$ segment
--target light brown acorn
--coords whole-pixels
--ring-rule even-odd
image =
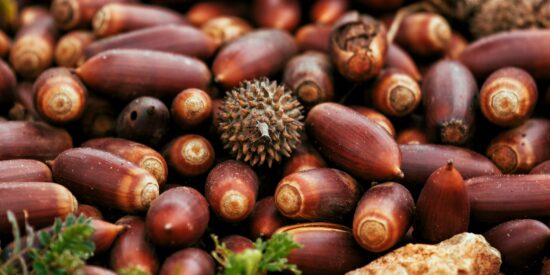
[[[14,96],[16,93],[17,82],[16,77],[11,67],[0,58],[0,105],[10,104],[14,98]]]
[[[191,6],[187,12],[186,16],[190,23],[197,27],[201,27],[207,22],[217,17],[228,16],[245,17],[248,12],[249,12],[247,6],[242,4],[241,2],[234,2],[212,1],[208,1],[206,2],[198,2]]]
[[[91,148],[74,148],[59,154],[51,163],[54,181],[64,185],[84,202],[104,207],[118,209],[131,213],[147,210],[152,202],[159,196],[159,186],[156,180],[149,172],[122,158],[107,152]]]
[[[550,158],[550,120],[546,119],[530,119],[521,125],[497,135],[490,143],[487,150],[487,155],[500,169],[504,173],[526,173],[539,163]]]
[[[208,201],[213,210],[222,220],[230,222],[237,222],[246,219],[252,212],[256,201],[259,185],[259,181],[257,176],[250,166],[238,161],[229,160],[216,165],[210,172],[206,180],[205,187],[205,194]]]
[[[312,145],[309,142],[303,141],[296,148],[289,158],[284,162],[283,171],[283,177],[293,173],[312,169],[319,168],[323,168],[327,166],[327,165],[323,158],[318,151],[314,149]]]
[[[10,39],[4,32],[0,30],[0,58],[2,58],[6,56],[8,54],[11,47],[11,43],[12,43]]]
[[[485,81],[480,91],[479,99],[481,110],[485,117],[493,123],[502,126],[513,126],[518,125],[527,120],[534,110],[538,98],[537,86],[534,79],[525,71],[521,69],[512,67],[506,67],[498,70],[491,74]]]
[[[170,167],[172,167],[180,174],[187,177],[192,177],[201,175],[205,173],[213,166],[215,159],[215,152],[210,142],[205,138],[199,135],[192,134],[188,134],[176,138],[167,144],[163,150],[163,154]]]
[[[539,164],[532,169],[531,170],[529,173],[530,174],[550,174],[550,159]]]
[[[24,228],[24,224],[25,220],[36,229],[39,229],[53,224],[55,218],[59,217],[62,218],[76,210],[78,206],[77,200],[69,190],[61,185],[49,182],[5,182],[0,184],[0,196],[3,200],[0,200],[0,235],[9,235],[12,231],[12,227],[7,218],[7,210],[12,211],[16,218],[20,228]]]
[[[77,209],[75,212],[75,216],[85,215],[85,216],[90,218],[95,219],[103,220],[103,216],[100,210],[94,206],[85,204],[79,204]]]
[[[320,148],[320,152],[328,159],[344,170],[364,180],[381,180],[404,177],[400,168],[401,162],[401,154],[393,138],[381,127],[373,121],[363,116],[352,109],[336,103],[321,103],[310,110],[306,120],[306,128],[309,135]],[[369,150],[369,154],[364,154],[365,150]],[[384,156],[384,158],[377,157]]]
[[[317,51],[329,54],[330,52],[330,37],[332,29],[331,27],[326,25],[312,24],[307,24],[309,25],[304,25],[297,30],[295,34],[295,40],[297,45],[300,50],[305,51],[311,50],[313,51]]]
[[[91,225],[95,230],[93,234],[90,238],[95,244],[95,254],[100,254],[109,250],[117,237],[128,228],[125,225],[115,224],[98,219],[92,219]]]
[[[385,57],[384,68],[393,68],[398,69],[406,73],[416,81],[420,81],[422,78],[422,76],[418,69],[416,64],[412,57],[405,51],[395,44],[390,44],[387,52]]]
[[[433,172],[427,180],[423,187],[416,204],[416,212],[414,230],[415,236],[430,243],[437,243],[468,230],[470,212],[470,208],[467,191],[462,177],[459,171],[453,165],[452,159],[446,165],[439,168]]]
[[[252,14],[257,24],[263,28],[273,28],[291,31],[297,27],[301,20],[301,1],[295,0],[253,0]]]
[[[66,34],[60,38],[56,46],[55,53],[55,59],[56,63],[60,66],[67,67],[77,67],[79,61],[82,57],[85,48],[96,39],[91,32],[85,31],[80,31],[76,30],[78,31],[73,31]]]
[[[0,182],[52,182],[52,174],[50,169],[47,165],[42,162],[36,160],[26,159],[12,159],[10,160],[6,160],[0,161]]]
[[[270,238],[275,231],[279,228],[285,226],[287,222],[286,218],[280,214],[276,206],[275,201],[273,196],[268,196],[258,201],[255,206],[254,210],[250,216],[250,236],[252,239],[263,238]]]
[[[198,248],[187,248],[174,253],[169,257],[165,260],[160,270],[160,275],[168,275],[181,274],[177,272],[185,271],[185,274],[191,274],[214,275],[216,271],[215,267],[216,267],[215,263],[211,256],[206,252]]]
[[[408,190],[403,186],[394,182],[389,182],[376,185],[365,192],[357,206],[353,220],[353,234],[357,242],[365,249],[372,252],[382,252],[387,250],[394,246],[403,238],[413,222],[414,206],[414,199]]]
[[[386,116],[379,112],[374,109],[362,106],[358,106],[354,105],[352,106],[348,106],[352,109],[370,119],[377,123],[378,125],[382,127],[393,137],[395,136],[395,129],[393,125],[389,119]]]
[[[82,115],[86,106],[88,94],[87,89],[79,79],[66,68],[52,68],[42,72],[34,84],[33,89],[34,105],[41,117],[48,121],[58,124],[65,124],[79,119]]]
[[[197,126],[208,119],[212,114],[212,99],[207,93],[202,90],[194,88],[182,90],[172,101],[171,110],[171,116],[181,129],[187,130]]]
[[[422,95],[420,87],[414,79],[406,73],[396,68],[390,68],[381,72],[374,83],[371,88],[365,91],[365,98],[371,101],[374,108],[390,116],[403,117],[413,112],[422,101]]]
[[[97,149],[108,152],[123,158],[146,170],[154,176],[160,187],[165,183],[168,176],[168,168],[165,160],[160,153],[145,145],[125,139],[117,138],[107,137],[103,138],[91,139],[81,144],[81,147],[88,147]]]
[[[253,29],[250,23],[241,18],[233,16],[219,16],[221,17],[216,17],[209,20],[201,27],[202,31],[211,37],[214,41],[218,48],[229,43],[234,40],[248,33]]]
[[[324,25],[330,26],[332,24],[345,13],[348,8],[349,4],[347,0],[317,0],[312,6],[310,12],[310,17],[314,23]]]
[[[443,52],[451,40],[452,30],[449,24],[445,18],[435,13],[423,12],[417,12],[406,16],[401,23],[395,39],[398,44],[404,48],[418,55],[431,55]]]
[[[54,0],[51,5],[50,12],[53,16],[58,27],[63,30],[70,30],[80,28],[85,28],[91,26],[92,19],[96,12],[103,6],[110,3],[128,3],[137,2],[134,0],[95,0],[91,1],[87,0]]]

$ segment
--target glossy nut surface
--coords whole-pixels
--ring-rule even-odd
[[[418,55],[430,55],[441,52],[447,47],[451,39],[452,31],[450,26],[446,19],[436,13],[418,12],[406,16],[401,24],[398,32],[395,38],[397,43],[401,45],[404,48]]]
[[[283,173],[284,176],[297,172],[318,168],[323,168],[327,166],[327,165],[323,158],[318,151],[314,149],[312,145],[308,142],[302,141],[296,148],[289,158],[284,162]]]
[[[370,94],[365,97],[370,97],[372,100],[373,107],[387,115],[401,117],[412,113],[418,106],[421,103],[422,95],[420,87],[416,81],[409,75],[397,69],[389,69],[384,71],[379,75],[370,92]]]
[[[216,270],[214,261],[208,253],[203,250],[196,248],[187,248],[174,253],[169,257],[165,260],[160,270],[160,275],[167,275],[180,274],[176,272],[184,271],[190,274],[214,275]]]
[[[0,182],[52,182],[52,176],[50,168],[42,162],[36,160],[26,159],[14,159],[10,160],[6,160],[0,161]]]
[[[116,222],[117,225],[121,225],[127,227],[127,230],[118,237],[113,245],[110,254],[110,265],[113,270],[119,270],[123,268],[135,268],[147,274],[154,274],[158,271],[159,263],[154,247],[146,237],[145,223],[142,218],[135,216],[124,216]]]
[[[286,225],[287,221],[285,217],[281,215],[276,207],[275,201],[273,196],[269,196],[262,199],[257,202],[254,208],[254,210],[250,217],[250,235],[252,239],[263,238],[270,238],[271,236],[277,229]]]
[[[172,119],[179,125],[181,129],[190,129],[200,124],[209,118],[212,113],[212,101],[210,96],[205,92],[199,89],[192,88],[181,91],[172,101],[171,110]]]
[[[154,145],[160,144],[163,140],[168,130],[168,125],[170,121],[170,112],[166,105],[160,100],[156,98],[148,96],[143,96],[132,100],[120,113],[117,120],[116,129],[117,136],[123,138]]]
[[[164,149],[163,153],[169,165],[175,169],[181,175],[188,177],[198,176],[205,173],[213,166],[215,159],[215,153],[214,149],[208,140],[199,135],[191,134],[187,134],[179,137],[170,142]]]

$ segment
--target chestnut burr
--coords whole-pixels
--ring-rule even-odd
[[[159,196],[159,186],[155,178],[147,171],[124,159],[110,153],[96,149],[88,148],[75,148],[62,152],[51,164],[54,181],[64,185],[84,202],[104,207],[118,209],[130,213],[147,210],[152,201]]]
[[[283,178],[279,183],[275,191],[274,197],[277,208],[285,217],[295,220],[324,221],[335,222],[340,221],[347,215],[353,211],[361,195],[362,190],[357,182],[351,176],[344,172],[336,169],[326,168],[318,168],[291,174]]]
[[[110,136],[114,136],[116,127],[117,113],[115,113],[115,108],[111,102],[103,98],[96,96],[90,94],[87,101],[87,104],[80,120],[80,123],[83,135],[88,138],[94,138]]]
[[[532,169],[531,170],[529,173],[530,174],[550,174],[550,159],[539,164]]]
[[[498,225],[483,234],[487,241],[501,253],[504,266],[518,267],[517,268],[525,266],[533,261],[541,258],[546,246],[547,241],[550,236],[550,229],[543,223],[539,221],[530,219],[521,219],[506,222]]]
[[[244,17],[249,12],[246,6],[239,2],[207,1],[209,2],[198,2],[191,6],[186,15],[186,16],[190,23],[197,27],[201,27],[207,22],[217,17],[228,16]]]
[[[55,59],[56,63],[60,66],[67,67],[77,67],[78,63],[81,59],[83,55],[85,48],[96,39],[91,32],[85,31],[73,31],[66,34],[60,38],[56,46],[55,51]]]
[[[216,17],[209,20],[201,27],[202,31],[213,39],[218,48],[248,33],[253,29],[250,23],[241,18],[233,16],[219,16],[221,17]]]
[[[502,126],[516,126],[526,121],[533,112],[537,99],[537,86],[534,79],[525,71],[521,69],[512,67],[506,67],[498,70],[491,74],[485,81],[480,91],[479,99],[482,112],[487,119],[493,123]]]
[[[349,4],[347,0],[317,0],[311,8],[310,15],[311,20],[315,23],[329,26],[335,22],[345,13],[348,8]]]
[[[193,128],[210,118],[212,111],[212,101],[210,97],[207,93],[199,89],[191,88],[182,91],[173,99],[171,107],[171,116],[181,129],[186,130]]]
[[[360,82],[368,80],[378,75],[382,68],[384,63],[384,58],[386,54],[388,45],[387,44],[386,30],[383,24],[372,17],[354,12],[350,12],[343,16],[334,24],[330,39],[330,51],[337,70],[347,79],[354,82]]]
[[[302,141],[296,148],[291,155],[284,163],[283,170],[283,177],[293,173],[312,169],[319,168],[323,168],[327,166],[326,162],[324,160],[317,150],[314,149],[312,145],[307,142]]]
[[[165,183],[168,176],[168,168],[165,160],[160,153],[145,145],[125,139],[117,138],[107,137],[103,138],[91,139],[80,145],[83,147],[88,147],[97,149],[108,152],[123,158],[148,171],[152,175],[154,176],[160,186],[161,186]]]
[[[550,215],[550,175],[544,174],[542,175],[512,175],[486,176],[471,178],[465,182],[470,200],[471,216],[475,220],[488,223],[505,221],[517,218],[531,218],[544,217]]]
[[[452,32],[450,40],[447,46],[444,50],[444,56],[449,59],[458,60],[461,54],[468,45],[468,41],[460,34],[456,32]]]
[[[292,37],[287,32],[274,29],[264,29],[262,30],[254,31],[238,38],[230,43],[220,50],[213,62],[212,69],[216,81],[227,88],[238,86],[244,80],[248,80],[263,76],[270,76],[282,69],[286,63],[297,51],[297,47]]]
[[[207,172],[213,166],[215,159],[215,152],[210,142],[202,136],[193,134],[188,134],[176,138],[166,145],[163,154],[169,165],[175,169],[180,174],[186,177],[192,177],[201,175]]]
[[[394,69],[390,68],[382,72],[377,78],[371,89],[367,92],[365,96],[367,99],[371,99],[373,107],[387,115],[391,116],[402,117],[412,113],[418,106],[422,99],[420,87],[416,81],[412,77],[398,69]]]
[[[19,121],[6,121],[0,123],[0,160],[14,159],[21,158],[34,159],[44,161],[54,159],[60,153],[72,147],[72,138],[66,130],[53,127],[41,122]]]
[[[370,189],[364,194],[356,208],[353,220],[353,234],[357,242],[365,249],[372,252],[382,252],[387,250],[394,246],[402,239],[412,223],[414,211],[414,201],[409,191],[403,186],[394,182],[389,182],[377,185]]]
[[[99,209],[98,210],[95,206],[84,204],[79,204],[78,207],[75,212],[75,216],[85,215],[85,216],[90,218],[95,219],[103,220],[103,216]]]
[[[91,58],[76,69],[76,73],[89,88],[110,97],[126,101],[142,96],[152,96],[162,98],[172,98],[184,89],[189,88],[207,89],[211,76],[208,68],[205,63],[197,59],[180,55],[146,50],[122,49],[116,49],[103,52]]]
[[[0,184],[0,197],[3,197],[0,201],[0,235],[5,235],[12,232],[12,227],[7,218],[7,210],[12,211],[15,215],[20,228],[23,228],[25,220],[36,229],[39,229],[51,225],[57,217],[63,217],[75,211],[78,205],[77,200],[69,190],[61,185],[48,182],[5,182]]]
[[[300,50],[305,51],[311,50],[313,51],[317,51],[329,54],[330,52],[330,36],[332,29],[331,27],[326,25],[313,24],[309,24],[301,27],[296,31],[295,36],[295,40],[297,45]]]
[[[301,19],[301,2],[297,0],[254,0],[253,3],[252,13],[257,24],[263,28],[273,28],[291,31],[297,27]]]
[[[250,235],[253,239],[262,238],[270,238],[275,231],[279,228],[285,226],[287,223],[286,218],[280,214],[276,206],[275,201],[273,196],[269,196],[262,199],[257,202],[252,213],[250,217]]]
[[[17,81],[14,73],[10,66],[1,59],[0,60],[0,105],[5,105],[11,103],[14,98],[14,94],[16,94]]]
[[[236,222],[241,221],[248,217],[253,210],[256,199],[259,186],[259,181],[257,176],[250,166],[238,161],[228,160],[217,165],[212,169],[208,175],[205,185],[205,194],[208,201],[213,210],[222,220],[230,222]]]
[[[432,66],[426,75],[422,84],[423,98],[423,102],[426,118],[426,124],[429,135],[446,144],[457,145],[462,145],[468,142],[473,135],[475,120],[475,105],[478,88],[475,80],[468,68],[456,61],[446,60],[438,62]]]
[[[181,274],[177,272],[184,272],[185,270],[185,274],[189,274],[214,275],[216,271],[215,266],[215,262],[208,253],[200,249],[196,248],[187,248],[174,253],[169,257],[165,260],[160,270],[160,275],[168,275]]]
[[[147,96],[143,96],[135,99],[127,105],[121,112],[118,117],[116,127],[116,132],[119,137],[154,145],[160,144],[163,140],[168,130],[168,126],[170,121],[170,112],[166,105],[163,102],[156,98]]]
[[[110,255],[110,265],[113,270],[118,271],[124,268],[135,268],[147,274],[156,274],[159,267],[159,263],[153,246],[146,237],[145,221],[142,218],[134,216],[125,216],[117,221],[116,224],[127,227],[126,231],[120,234],[120,235],[113,244]]]
[[[7,160],[0,161],[0,182],[52,182],[52,176],[50,168],[42,162],[36,160],[26,159],[13,159]]]
[[[11,47],[11,41],[9,37],[2,31],[0,29],[0,58],[7,56]]]
[[[127,3],[136,2],[133,0],[96,0],[92,1],[84,0],[53,0],[50,9],[51,13],[55,19],[55,22],[58,27],[63,30],[71,30],[79,28],[83,28],[91,26],[92,18],[102,6],[112,3]]]
[[[334,103],[322,103],[314,107],[309,113],[306,120],[306,128],[310,136],[320,148],[320,152],[328,159],[344,170],[364,180],[380,180],[403,177],[403,173],[400,168],[401,162],[401,154],[393,138],[381,127],[373,121],[345,106]],[[364,154],[365,150],[369,150],[370,154]],[[379,159],[378,156],[385,156]]]
[[[487,151],[487,155],[500,169],[504,173],[527,173],[536,165],[550,158],[550,120],[544,119],[531,119],[517,127],[504,132],[496,136],[489,145]]]
[[[245,250],[248,249],[254,249],[255,247],[253,242],[249,239],[245,237],[238,235],[230,235],[221,239],[221,243],[225,244],[226,248],[227,248],[235,253],[240,253]]]
[[[207,227],[209,219],[209,212],[208,203],[202,194],[190,187],[176,187],[168,190],[161,194],[151,205],[147,213],[146,222],[145,226],[149,237],[154,244],[166,247],[183,247],[191,245],[197,242],[204,233]]]
[[[100,254],[109,250],[117,237],[128,228],[124,225],[118,224],[114,224],[98,219],[92,219],[91,225],[95,230],[93,234],[90,238],[95,244],[95,249],[94,253]]]
[[[470,208],[467,191],[462,177],[460,173],[454,166],[451,159],[446,165],[441,167],[434,171],[427,180],[423,187],[416,204],[416,215],[414,228],[414,232],[417,237],[430,243],[437,243],[468,230],[470,212]]]
[[[370,119],[377,123],[378,125],[382,127],[393,137],[395,136],[395,129],[393,125],[389,119],[381,113],[371,108],[366,107],[362,106],[348,106],[352,109]]]
[[[431,55],[443,52],[451,40],[452,31],[450,26],[446,19],[436,13],[422,12],[418,12],[406,16],[400,26],[395,38],[396,42],[404,48],[418,55]]]
[[[398,46],[394,44],[390,44],[387,51],[384,62],[384,68],[393,68],[398,69],[407,74],[411,77],[416,81],[421,81],[422,77],[416,64],[410,55],[405,51]]]
[[[66,68],[52,68],[43,72],[38,78],[33,85],[34,103],[36,109],[42,118],[53,123],[60,124],[65,124],[79,119],[82,115],[86,106],[88,94],[87,89],[79,79]]]

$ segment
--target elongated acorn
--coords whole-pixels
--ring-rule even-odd
[[[131,101],[121,112],[118,117],[116,127],[116,132],[118,137],[124,138],[153,145],[157,145],[161,143],[168,131],[168,127],[170,120],[170,112],[167,106],[160,100],[156,98],[148,96],[142,96]]]
[[[163,154],[169,165],[175,169],[180,174],[187,177],[192,177],[201,175],[207,172],[213,166],[215,159],[215,152],[210,142],[202,136],[193,134],[188,134],[176,138],[167,144],[163,150]]]
[[[428,144],[429,140],[426,133],[424,129],[420,128],[421,127],[411,126],[413,127],[406,128],[397,133],[396,138],[396,142],[401,145],[402,144]]]
[[[50,169],[47,165],[42,162],[36,160],[26,159],[13,159],[11,160],[6,160],[0,161],[0,182],[52,182],[52,174]]]
[[[18,84],[14,94],[14,102],[15,102],[8,112],[8,116],[10,120],[25,121],[40,121],[41,119],[34,105],[33,84],[28,82],[23,82]]]
[[[285,226],[287,222],[286,218],[280,214],[276,206],[275,201],[273,196],[269,196],[262,199],[257,202],[252,213],[250,217],[250,235],[252,239],[263,238],[270,238],[275,231],[279,228]]]
[[[186,15],[187,18],[193,26],[199,27],[203,26],[208,21],[217,17],[226,16],[231,16],[244,17],[249,11],[246,6],[239,2],[232,2],[214,1],[210,2],[198,2],[191,6]]]
[[[181,272],[184,271],[189,274],[193,274],[214,275],[216,271],[215,266],[215,262],[209,254],[203,250],[196,248],[187,248],[174,253],[169,257],[165,260],[160,270],[160,275],[168,275],[181,274],[177,272]]]
[[[303,142],[299,144],[295,150],[288,159],[284,162],[283,171],[283,175],[286,176],[293,173],[312,169],[319,168],[323,168],[327,166],[327,165],[323,158],[318,151],[314,149],[312,145],[307,142]]]
[[[56,63],[60,66],[67,67],[76,67],[81,59],[84,53],[84,49],[91,43],[95,40],[94,36],[91,32],[85,31],[73,31],[66,34],[60,38],[56,46],[55,53],[55,59]]]
[[[51,6],[50,11],[54,18],[57,26],[58,27],[63,30],[71,30],[73,29],[91,26],[92,19],[95,13],[103,6],[110,3],[127,3],[136,2],[133,0],[96,0],[92,1],[82,0],[53,0]]]
[[[395,129],[393,125],[389,119],[383,114],[372,108],[370,108],[362,106],[352,105],[354,106],[348,106],[352,109],[370,119],[377,123],[377,124],[383,128],[393,137],[395,136]]]

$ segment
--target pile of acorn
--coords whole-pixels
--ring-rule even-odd
[[[255,238],[268,238],[276,232],[288,232],[302,248],[293,250],[287,258],[305,274],[344,274],[408,243],[437,243],[464,231],[481,234],[502,254],[502,272],[514,274],[550,274],[550,262],[545,265],[550,228],[550,88],[550,30],[545,30],[550,12],[550,1],[506,0],[477,1],[331,0],[256,0],[252,1],[126,0],[1,0],[0,7],[0,239],[4,245],[11,240],[11,227],[5,211],[13,210],[21,226],[26,221],[36,229],[50,226],[56,218],[79,212],[94,218],[96,254],[89,262],[89,274],[110,274],[109,270],[136,267],[149,274],[168,274],[181,267],[193,269],[199,274],[214,274],[217,268],[209,253],[213,248],[210,234],[216,234],[235,252],[251,247]]]

